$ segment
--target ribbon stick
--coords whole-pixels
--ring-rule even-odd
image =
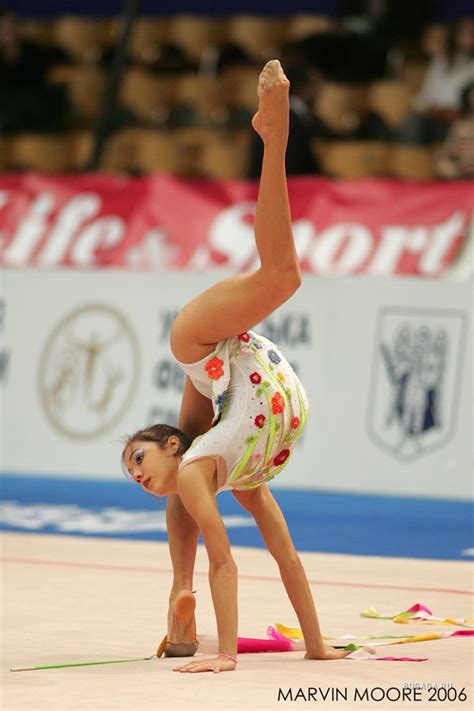
[[[110,664],[133,662],[142,661],[147,661],[157,657],[155,653],[152,656],[144,658],[139,658],[115,660],[107,660],[90,662],[72,663],[27,667],[18,667],[9,669],[12,672],[16,672],[40,670],[55,669],[61,668],[76,667]]]

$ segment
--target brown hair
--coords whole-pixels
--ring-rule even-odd
[[[191,445],[191,441],[184,432],[177,428],[164,424],[156,424],[141,430],[136,431],[133,435],[126,437],[121,459],[122,463],[122,469],[126,470],[124,459],[125,451],[130,444],[135,441],[141,441],[154,442],[162,448],[164,448],[170,436],[177,436],[180,442],[180,447],[178,453],[181,456]]]

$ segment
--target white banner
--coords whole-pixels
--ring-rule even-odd
[[[471,371],[472,284],[412,279],[341,278],[337,280],[306,277],[301,289],[286,306],[256,329],[276,342],[294,365],[310,397],[311,409],[306,431],[289,466],[274,480],[274,486],[345,491],[467,498],[471,495],[472,388]],[[175,313],[191,297],[216,280],[216,276],[185,274],[157,275],[106,271],[90,273],[14,271],[2,271],[3,294],[0,304],[0,374],[2,401],[2,442],[1,469],[5,472],[63,476],[120,477],[121,436],[156,421],[176,423],[183,377],[168,348],[168,335]]]

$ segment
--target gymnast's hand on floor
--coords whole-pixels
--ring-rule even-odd
[[[199,661],[194,661],[183,666],[179,667],[174,667],[173,671],[194,673],[211,671],[215,673],[218,673],[222,671],[233,671],[236,667],[236,662],[226,657],[218,656],[210,659],[206,659]]]
[[[305,659],[322,660],[334,660],[341,659],[351,654],[351,650],[341,649],[336,649],[328,645],[324,645],[322,649],[315,653],[311,653],[311,655],[308,651],[305,655]]]

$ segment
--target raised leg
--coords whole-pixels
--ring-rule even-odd
[[[174,322],[171,338],[172,349],[176,357],[183,362],[193,362],[212,350],[212,344],[245,331],[254,326],[272,313],[292,295],[301,283],[300,271],[293,235],[285,169],[285,155],[288,136],[289,112],[289,84],[277,60],[272,60],[265,67],[261,75],[258,88],[259,108],[252,121],[253,126],[264,142],[264,153],[255,220],[255,236],[261,267],[255,271],[225,279],[199,295],[183,308]]]

